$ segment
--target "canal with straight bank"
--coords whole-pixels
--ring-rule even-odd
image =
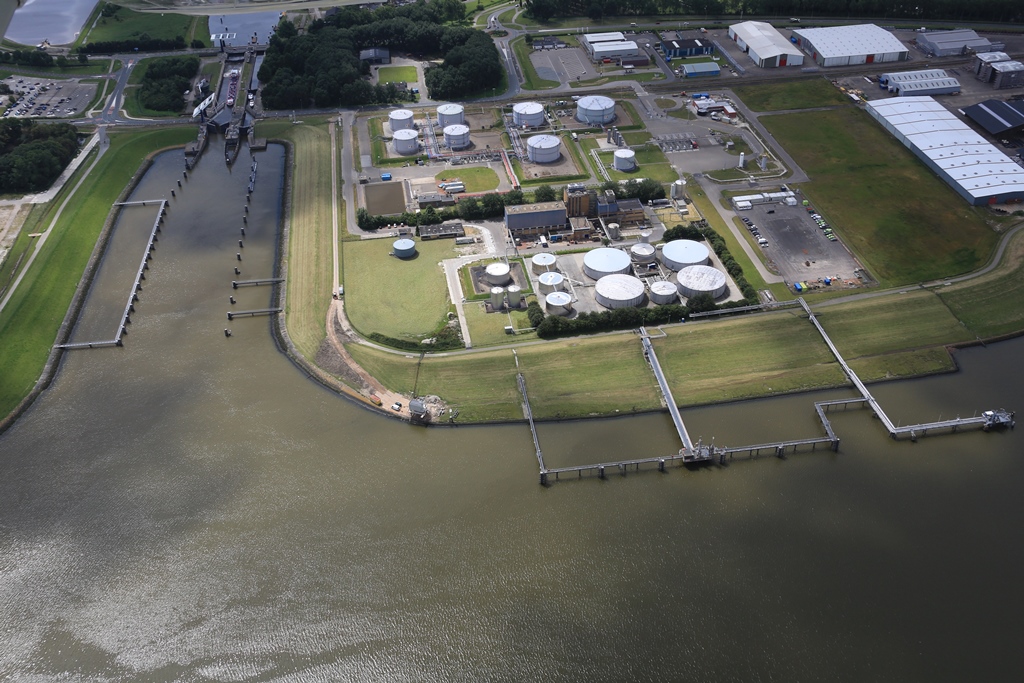
[[[424,429],[381,417],[340,398],[311,381],[276,349],[267,318],[226,320],[231,294],[245,310],[271,304],[269,287],[230,288],[236,266],[247,279],[273,273],[284,153],[273,145],[260,159],[243,249],[238,247],[249,169],[247,152],[229,169],[217,153],[203,158],[172,202],[124,347],[67,353],[54,384],[0,440],[0,678],[164,681],[311,680],[710,680],[1011,680],[1024,664],[1018,641],[1024,555],[1019,509],[1024,466],[1021,432],[973,432],[895,443],[863,408],[831,414],[842,448],[717,466],[668,469],[540,487],[529,429],[524,425]],[[961,373],[871,386],[892,418],[905,424],[995,407],[1024,408],[1024,339],[960,352]],[[680,445],[668,414],[540,425],[540,438],[550,465],[560,466],[670,453]],[[821,434],[812,401],[855,395],[845,389],[682,411],[692,437],[730,446]],[[104,331],[120,312],[140,256],[137,236],[152,226],[152,216],[135,206],[123,213],[81,318],[81,332]],[[181,175],[181,151],[160,155],[131,198],[167,197]]]

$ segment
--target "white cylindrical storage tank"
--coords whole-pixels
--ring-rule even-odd
[[[562,291],[564,288],[564,277],[561,273],[554,271],[549,271],[541,274],[538,279],[539,285],[539,291],[543,294],[548,294],[557,291]]]
[[[485,279],[489,284],[496,285],[505,285],[511,281],[510,268],[508,264],[501,262],[493,263],[486,266],[484,275]]]
[[[619,149],[614,152],[613,159],[613,168],[620,171],[627,172],[635,170],[636,166],[635,152],[628,149]]]
[[[393,133],[400,130],[413,128],[414,112],[404,109],[397,109],[389,113],[389,123]]]
[[[396,153],[402,155],[408,155],[417,154],[419,150],[418,133],[415,129],[401,129],[394,132],[393,138],[394,148]]]
[[[599,279],[595,287],[595,298],[599,304],[611,309],[640,306],[644,301],[645,295],[645,287],[641,280],[631,275],[619,274],[612,274]]]
[[[649,243],[652,232],[648,231],[644,231],[640,233],[640,234],[638,239],[640,243]]]
[[[656,250],[654,246],[648,243],[639,243],[631,247],[630,252],[632,257],[637,263],[646,264],[654,262],[656,257]]]
[[[691,240],[673,240],[664,245],[661,251],[660,259],[665,266],[674,271],[678,271],[690,266],[709,264],[710,251],[704,244]]]
[[[601,125],[609,123],[615,119],[615,101],[603,95],[591,95],[580,98],[577,103],[577,112],[576,117],[578,121],[594,125]]]
[[[553,270],[555,269],[557,259],[555,255],[550,253],[541,253],[534,255],[531,259],[531,268],[534,274],[538,274]]]
[[[589,251],[584,257],[584,273],[593,279],[598,280],[608,275],[615,274],[629,273],[631,269],[630,257],[622,250],[606,247],[602,247]]]
[[[447,146],[452,149],[461,149],[470,146],[470,130],[467,126],[460,124],[446,126],[443,131],[444,141]]]
[[[530,161],[536,163],[549,163],[557,161],[560,157],[560,141],[558,137],[551,135],[537,135],[527,139],[528,156]]]
[[[492,287],[490,291],[490,301],[493,309],[498,310],[504,308],[504,300],[505,290],[501,287]]]
[[[661,280],[651,284],[650,289],[650,298],[653,303],[660,305],[678,303],[679,301],[678,297],[679,293],[676,285],[669,281]]]
[[[607,226],[608,237],[615,240],[619,239],[621,234],[620,227],[619,223],[608,223]]]
[[[393,244],[393,252],[396,257],[404,259],[410,258],[416,255],[416,246],[414,240],[406,238],[396,240]]]
[[[557,291],[546,295],[545,300],[546,309],[551,315],[568,316],[572,311],[571,305],[572,299],[568,292],[561,291]]]
[[[513,123],[517,126],[527,126],[534,127],[543,125],[545,123],[544,108],[540,103],[534,102],[524,102],[513,105]]]
[[[680,293],[688,299],[701,294],[710,294],[715,300],[725,293],[727,282],[725,274],[711,266],[703,265],[696,265],[683,268],[677,275]]]
[[[518,285],[512,284],[507,288],[508,304],[510,308],[518,308],[522,305],[524,296],[521,289]]]
[[[452,125],[464,124],[464,106],[453,103],[447,104],[443,104],[437,107],[437,120],[440,127],[445,128]]]
[[[685,195],[685,181],[680,179],[674,182],[671,187],[671,199],[683,199]]]

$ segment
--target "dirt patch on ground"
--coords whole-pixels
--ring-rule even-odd
[[[371,183],[363,186],[366,207],[368,212],[373,215],[391,215],[403,213],[406,209],[406,200],[403,182],[383,181],[378,183]]]

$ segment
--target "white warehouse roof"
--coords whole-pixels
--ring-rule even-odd
[[[943,173],[947,181],[958,186],[962,192],[977,200],[1008,193],[1024,193],[1024,170],[931,97],[920,96],[871,101],[867,103],[867,110],[909,148]]]
[[[797,29],[792,32],[800,36],[812,44],[819,55],[825,59],[863,55],[908,52],[908,48],[890,32],[872,24],[819,28]]]
[[[592,45],[594,55],[609,53],[616,53],[624,51],[629,51],[638,52],[638,44],[634,41],[611,41],[609,42],[603,42]]]
[[[797,55],[802,56],[801,52],[775,28],[766,22],[754,21],[747,21],[731,25],[729,28],[762,59],[768,59],[781,55]]]
[[[625,40],[624,34],[621,32],[607,32],[603,33],[599,33],[585,34],[583,37],[584,40],[592,45],[596,43],[605,42],[621,42]]]

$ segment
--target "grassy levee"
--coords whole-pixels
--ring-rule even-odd
[[[209,17],[200,17],[169,13],[136,12],[125,8],[120,8],[113,17],[99,17],[95,25],[90,22],[85,25],[92,27],[80,35],[73,44],[74,48],[89,42],[97,42],[131,40],[144,34],[154,39],[173,39],[177,36],[182,36],[188,44],[192,36],[203,41],[204,45],[209,45],[209,29],[198,30],[203,26],[208,27]],[[98,13],[100,5],[93,11]]]
[[[853,103],[828,80],[823,77],[817,79],[796,81],[787,83],[738,86],[732,89],[740,99],[753,111],[763,112],[805,109]]]
[[[517,310],[510,313],[513,322],[509,323],[509,315],[504,313],[487,313],[483,301],[477,303],[469,302],[463,307],[472,342],[474,348],[478,348],[513,343],[520,343],[537,339],[536,333],[532,331],[519,333],[514,336],[507,335],[503,327],[510,324],[516,329],[525,330],[531,326],[525,310]]]
[[[355,242],[346,242],[344,247],[346,267],[344,277],[346,313],[353,327],[365,336],[375,332],[399,339],[419,340],[435,331],[445,318],[448,310],[448,292],[444,272],[438,265],[441,260],[455,255],[452,240],[417,241],[417,257],[402,261],[390,255],[394,239],[385,238]]]
[[[0,414],[6,415],[27,395],[41,374],[59,329],[111,207],[147,155],[159,149],[183,144],[195,136],[192,126],[147,131],[140,133],[111,133],[109,149],[64,210],[53,231],[5,309],[0,314],[0,409]],[[53,201],[31,215],[25,227],[26,232],[47,229],[60,205],[93,160],[87,160]]]
[[[939,289],[938,294],[956,316],[976,335],[985,339],[1012,334],[1024,329],[1024,232],[1017,234],[1009,244],[999,268],[981,277]]]
[[[861,110],[850,108],[834,110],[766,116],[760,120],[814,180],[801,188],[883,286],[915,283],[968,272],[983,265],[994,249],[999,236],[984,223],[981,210],[968,205],[921,162]]]
[[[261,136],[289,141],[294,146],[291,162],[289,231],[287,280],[286,323],[289,335],[298,350],[308,359],[314,359],[320,345],[326,336],[326,318],[331,299],[333,261],[332,256],[331,157],[329,129],[326,121],[307,120],[303,125],[294,125],[287,121],[276,120],[262,123],[259,132]]]

